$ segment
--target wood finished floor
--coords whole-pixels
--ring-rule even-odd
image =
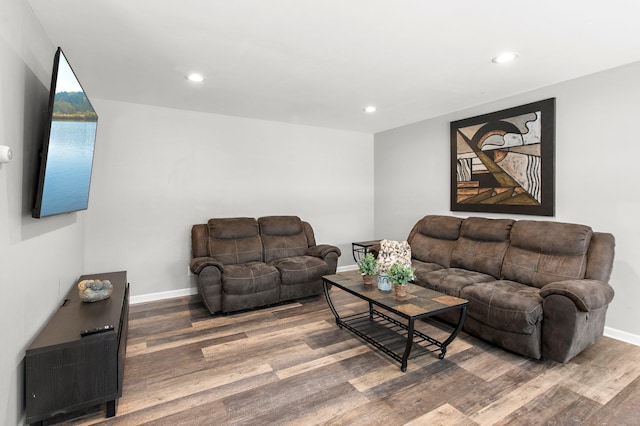
[[[410,361],[406,374],[400,371],[399,364],[366,344],[349,332],[338,328],[323,296],[243,313],[211,316],[201,304],[198,295],[131,306],[123,395],[119,401],[116,418],[104,418],[104,406],[75,419],[56,424],[83,425],[356,425],[640,425],[640,348],[605,337],[566,364],[533,360],[509,353],[463,333],[450,345],[446,358],[442,360],[431,354]],[[359,310],[363,303],[335,288],[331,292],[337,305],[346,310]],[[443,336],[442,327],[421,322],[420,329]]]

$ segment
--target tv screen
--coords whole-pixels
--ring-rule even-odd
[[[40,167],[32,216],[38,218],[88,209],[89,194],[98,117],[62,50],[58,47],[54,60],[48,110],[47,125],[40,158]]]

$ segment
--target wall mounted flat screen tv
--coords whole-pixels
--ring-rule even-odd
[[[38,218],[88,209],[88,204],[98,117],[62,50],[58,47],[54,60],[45,136],[41,152],[39,173],[32,216]]]

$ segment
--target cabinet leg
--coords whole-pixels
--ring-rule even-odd
[[[110,400],[112,401],[107,401],[106,406],[106,416],[107,418],[112,417],[114,417],[116,413],[116,400]]]

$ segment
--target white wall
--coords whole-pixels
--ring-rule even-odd
[[[640,310],[637,305],[640,298],[640,199],[637,182],[638,160],[640,156],[640,138],[636,130],[640,111],[640,62],[629,65],[421,122],[375,135],[375,233],[377,238],[405,239],[414,223],[426,214],[451,214],[449,207],[450,121],[466,118],[552,97],[556,98],[556,214],[554,218],[534,217],[527,218],[588,224],[596,231],[611,232],[616,238],[616,256],[611,283],[617,293],[608,311],[607,324],[609,333],[640,343]],[[455,213],[460,216],[510,217],[494,214]],[[510,216],[517,219],[525,216]]]
[[[367,134],[146,106],[103,100],[93,100],[99,115],[98,136],[89,207],[86,217],[85,267],[88,272],[127,270],[133,296],[176,291],[195,287],[194,278],[186,276],[190,256],[190,232],[192,224],[203,223],[213,217],[284,215],[298,215],[313,226],[317,242],[338,245],[343,252],[339,265],[353,264],[350,242],[373,238],[373,135]]]
[[[0,341],[2,345],[0,352],[0,424],[13,425],[24,421],[23,361],[25,350],[82,272],[83,254],[83,227],[81,213],[38,220],[30,218],[38,151],[42,141],[55,47],[48,39],[24,0],[3,0],[0,4],[0,145],[8,145],[14,150],[14,160],[9,164],[0,164],[0,281],[2,292],[0,299]]]

